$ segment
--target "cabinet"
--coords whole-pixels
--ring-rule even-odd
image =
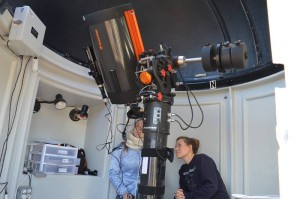
[[[28,157],[27,170],[37,170],[49,174],[70,174],[72,175],[77,174],[78,169],[79,168],[75,166],[80,164],[80,159],[77,158],[78,148],[70,147],[59,146],[48,144],[30,144],[29,147]]]

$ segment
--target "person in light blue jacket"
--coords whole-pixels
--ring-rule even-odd
[[[143,139],[144,135],[142,129],[143,131],[143,120],[137,120],[132,131],[127,135],[127,139],[122,144],[113,151],[109,169],[109,177],[110,181],[115,189],[117,194],[116,199],[135,199],[137,192],[137,185],[139,181],[139,173],[141,161],[141,149],[143,145]]]

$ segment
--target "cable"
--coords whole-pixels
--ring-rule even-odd
[[[126,135],[126,129],[128,126],[132,126],[132,124],[129,124],[129,118],[126,123],[121,123],[117,124],[116,130],[123,135],[122,136],[123,138],[124,132]],[[111,150],[113,151],[108,151],[108,154],[110,154],[115,150],[120,148],[118,147],[116,147]],[[97,146],[97,150],[101,150],[105,147],[102,147],[102,149],[99,149],[98,146],[106,144],[109,144],[107,143],[103,143],[105,144],[101,144]],[[123,130],[121,130],[120,131],[119,126],[122,126],[120,125],[125,126]],[[125,142],[124,138],[123,139]]]
[[[0,194],[5,190],[8,184],[8,182],[4,182],[6,183],[0,183],[0,185],[4,185],[4,186],[0,192]]]
[[[188,125],[189,128],[198,128],[203,124],[204,118],[204,114],[202,109],[197,99],[192,91],[187,87],[186,87],[192,95],[196,102],[198,106],[201,113],[201,117],[202,115],[200,123],[196,126],[194,126]],[[187,124],[182,118],[181,120],[187,125]],[[192,106],[191,104],[189,100],[189,102],[192,110]]]
[[[0,36],[3,41],[5,41],[5,40],[2,36],[1,34]]]
[[[10,97],[9,113],[8,126],[8,130],[7,134],[6,139],[3,144],[0,158],[0,163],[2,163],[2,158],[5,158],[6,150],[6,143],[8,139],[9,135],[9,131],[10,131],[9,127],[10,121],[11,108],[12,104],[12,99],[14,92],[16,88],[17,83],[19,79],[20,74],[22,70],[23,57],[21,57],[21,64],[20,69],[18,73],[17,77],[12,93]],[[1,178],[2,170],[1,168],[0,176]],[[4,160],[3,159],[3,164],[0,165],[3,165],[4,164]]]
[[[109,130],[106,138],[106,142],[104,147],[106,148],[109,153],[110,149],[113,137],[112,126],[112,116],[111,112],[112,113],[110,108],[111,104],[110,104],[109,108],[108,106],[105,102],[106,109],[107,107],[108,112],[105,116],[108,121],[109,121]],[[109,139],[110,136],[110,141]]]
[[[124,146],[125,147],[126,146],[124,142],[123,145],[123,147],[121,147],[121,146],[112,150],[112,152],[108,153],[111,155],[118,161],[119,169],[121,176],[120,174],[121,178],[120,177],[121,181],[116,189],[116,193],[118,196],[118,191],[120,187],[122,184],[126,187],[127,187],[124,183],[122,167],[121,160],[123,156],[123,152],[124,151],[120,152],[120,156],[119,158],[121,159],[119,159],[115,156],[113,152],[116,150],[125,150]]]
[[[127,125],[126,129],[128,126],[132,126],[132,124],[124,123],[120,123],[116,125],[118,126],[116,128],[118,132],[122,134],[122,132],[125,130],[121,130],[120,131],[119,126],[123,126]],[[124,126],[124,128],[125,128],[125,127]]]
[[[182,125],[176,120],[174,120],[178,123],[182,130],[186,130],[190,128],[198,128],[203,124],[204,118],[204,114],[202,109],[197,99],[194,94],[189,88],[185,82],[183,81],[183,84],[185,85],[188,98],[189,103],[191,110],[191,119],[189,124],[186,123],[179,115],[175,114],[174,115],[178,117],[187,127],[182,127]],[[200,123],[196,126],[191,126],[192,120],[193,122],[193,117],[194,115],[192,105],[190,100],[189,93],[192,95],[196,102],[200,110],[202,116],[201,119]],[[182,75],[180,71],[179,72],[179,73],[182,79],[183,80]]]
[[[147,92],[146,93],[150,91],[151,87],[151,85],[148,85],[144,87],[140,90],[139,94],[140,96],[143,92]],[[149,90],[147,91],[143,91],[147,88],[149,88]]]
[[[186,130],[190,128],[198,128],[203,124],[204,118],[204,114],[202,109],[197,99],[193,93],[185,82],[182,75],[180,70],[178,70],[178,72],[186,89],[186,92],[190,109],[191,111],[191,118],[189,122],[190,123],[185,122],[179,115],[175,114],[172,114],[178,117],[186,126],[187,127],[184,127],[180,124],[178,120],[176,120],[182,130]],[[161,46],[161,52],[164,53],[159,56],[159,57],[163,63],[167,62],[168,63],[173,63],[171,64],[175,66],[175,68],[180,68],[176,60],[175,61],[173,57],[171,54],[171,48],[170,48],[164,43],[159,44],[162,46],[164,46],[165,49],[164,50]],[[195,100],[198,106],[202,117],[198,125],[194,126],[192,126],[192,124],[194,120],[194,112],[190,97],[190,93]],[[139,95],[149,95],[152,91],[150,90],[151,88],[149,84],[148,86],[146,86],[140,90]],[[144,91],[145,90],[149,87],[150,88],[146,91]]]
[[[28,174],[29,180],[29,186],[31,186],[32,178],[32,173],[30,173]]]
[[[129,118],[128,118],[124,128],[122,132],[122,137],[125,142],[127,139],[126,133],[126,129],[127,127],[129,122]]]
[[[197,99],[193,93],[189,88],[187,84],[185,82],[182,75],[180,70],[178,70],[178,72],[182,80],[184,87],[185,85],[188,100],[191,112],[191,119],[189,123],[189,124],[182,119],[179,115],[175,114],[174,115],[178,117],[187,127],[183,127],[179,122],[180,121],[174,120],[178,123],[182,130],[186,130],[190,128],[198,128],[203,124],[204,118],[204,114],[202,109]],[[193,108],[191,102],[189,92],[192,95],[196,102],[198,107],[199,107],[201,114],[201,119],[200,123],[196,126],[191,126],[192,123],[194,118],[194,113]],[[179,67],[177,62],[173,60],[173,62],[176,66],[176,68],[180,68]],[[171,57],[170,57],[171,59],[173,58]],[[166,44],[165,46],[167,47]]]
[[[184,123],[187,127],[183,128],[181,124],[180,127],[183,129],[181,130],[186,130],[189,128],[197,128],[201,126],[203,122],[204,116],[202,109],[193,93],[189,88],[187,84],[185,82],[182,75],[180,70],[178,70],[178,72],[186,89],[187,96],[190,107],[191,113],[191,119],[188,125],[182,118],[180,118]],[[192,126],[191,125],[193,121],[194,117],[194,113],[193,108],[191,102],[189,93],[191,93],[197,104],[200,110],[202,117],[200,123],[196,127]],[[167,55],[165,55],[165,57],[168,61],[169,62],[171,61],[175,66],[175,68],[180,68],[176,60],[174,60],[174,59],[170,52],[170,48],[164,43],[160,43],[167,49],[168,49]],[[178,114],[174,115],[177,116],[177,115]]]
[[[65,107],[67,108],[78,108],[76,106],[70,105],[68,106]]]
[[[29,181],[29,186],[31,186],[31,178],[27,172],[26,176],[24,176],[20,182],[18,184],[15,191],[15,197],[14,197],[15,199],[17,195],[17,191],[20,186],[26,178],[28,175]]]
[[[103,150],[105,147],[107,150],[109,155],[111,153],[110,150],[110,146],[112,142],[113,137],[112,128],[112,118],[111,111],[110,107],[111,105],[109,102],[110,106],[107,105],[107,103],[105,103],[105,106],[108,111],[108,112],[109,113],[105,114],[105,118],[108,120],[109,124],[109,129],[107,134],[106,141],[104,144],[101,144],[97,145],[96,148],[98,151]],[[102,145],[104,146],[100,149],[98,148]],[[108,140],[110,136],[110,140],[108,142]]]
[[[123,155],[123,152],[121,152],[120,159],[118,159],[113,153],[109,154],[112,155],[115,159],[116,157],[116,159],[118,162],[119,167],[121,175],[121,181],[116,190],[116,194],[118,194],[118,191],[121,185],[124,184],[122,185],[127,186],[122,182],[124,182],[123,178],[123,174],[121,162],[121,159]],[[125,149],[120,149],[123,150]]]
[[[18,56],[9,46],[8,44],[9,40],[7,40],[7,44],[6,45],[9,50],[15,55]]]
[[[21,83],[19,93],[18,95],[16,104],[13,117],[12,120],[12,124],[11,121],[12,101],[16,87],[17,83],[18,83],[20,74],[21,74],[23,62],[23,55],[21,58],[21,66],[19,71],[17,77],[12,93],[10,98],[9,113],[8,120],[8,124],[7,135],[2,147],[2,150],[0,158],[1,167],[0,172],[0,177],[1,177],[3,169],[5,159],[7,150],[7,146],[8,140],[12,130],[14,124],[20,98],[21,93],[23,88],[24,79],[26,71],[27,66],[32,57],[30,57],[27,61],[26,66],[25,64],[24,71],[22,76]],[[2,159],[2,163],[1,161]]]

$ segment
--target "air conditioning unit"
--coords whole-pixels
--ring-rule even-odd
[[[9,34],[9,40],[8,44],[10,49],[17,55],[32,56],[38,57],[40,55],[45,33],[46,27],[36,15],[29,6],[25,6],[21,7],[16,7],[14,15],[12,22],[11,27]]]

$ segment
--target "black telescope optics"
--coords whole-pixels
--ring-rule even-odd
[[[90,70],[89,75],[93,76],[94,79],[100,90],[102,97],[103,101],[106,102],[107,98],[106,92],[105,91],[103,78],[101,73],[99,65],[95,57],[92,47],[86,47],[85,49],[86,55],[88,59],[89,67],[91,71]]]
[[[172,85],[176,85],[177,78],[176,69],[186,66],[190,62],[201,62],[205,71],[213,71],[226,72],[226,70],[233,68],[239,69],[245,67],[248,61],[247,48],[245,43],[241,41],[237,41],[232,43],[226,42],[215,45],[211,44],[205,45],[202,49],[202,57],[194,58],[186,58],[183,56],[171,56],[171,49],[164,49],[161,44],[159,52],[149,51],[144,51],[144,48],[134,11],[131,4],[126,4],[120,6],[100,11],[84,16],[84,21],[88,27],[96,59],[98,64],[96,66],[103,76],[104,84],[108,97],[112,104],[123,104],[130,105],[131,110],[127,114],[128,118],[143,118],[144,122],[143,133],[144,131],[144,139],[143,148],[141,153],[142,159],[142,163],[137,196],[138,199],[163,199],[165,191],[165,182],[166,160],[173,161],[173,149],[167,147],[167,137],[170,133],[170,128],[171,106],[173,105],[175,94],[171,92]],[[141,101],[144,105],[144,109],[140,109],[138,105]]]
[[[103,76],[104,84],[107,94],[112,104],[128,104],[136,101],[136,96],[138,95],[139,89],[136,79],[135,74],[137,62],[137,58],[132,41],[131,37],[129,37],[130,33],[129,27],[126,21],[126,17],[124,13],[128,13],[129,16],[135,16],[131,4],[125,4],[125,5],[112,8],[90,14],[83,17],[85,22],[88,26],[96,59],[98,63],[99,70]]]
[[[140,89],[140,85],[136,75],[139,70],[136,66],[141,57],[141,54],[145,52],[134,11],[131,4],[126,4],[86,15],[83,18],[89,30],[93,51],[89,46],[86,50],[86,54],[92,54],[87,56],[95,72],[93,73],[98,85],[99,77],[101,77],[101,86],[104,80],[104,86],[107,94],[112,104],[128,104],[135,103],[139,94]],[[203,57],[193,58],[185,58],[185,56],[175,56],[171,58],[177,61],[177,66],[174,66],[174,69],[185,66],[190,62],[202,62],[203,67],[206,72],[216,71],[223,72],[233,68],[237,69],[244,68],[248,61],[247,48],[245,43],[241,41],[237,41],[232,43],[226,42],[214,45],[210,44],[203,46],[201,53]],[[95,57],[95,60],[91,60],[89,57]],[[106,94],[101,90],[101,94]],[[145,56],[152,57],[149,54]]]
[[[202,62],[203,68],[206,72],[210,72],[218,70],[220,72],[224,73],[228,69],[239,69],[244,68],[247,64],[248,59],[247,48],[245,43],[241,41],[237,41],[233,43],[227,42],[222,43],[215,45],[211,44],[205,45],[202,49],[202,57],[194,58],[190,58],[188,59],[183,56],[176,57],[178,65],[182,67],[186,66],[190,62]]]

